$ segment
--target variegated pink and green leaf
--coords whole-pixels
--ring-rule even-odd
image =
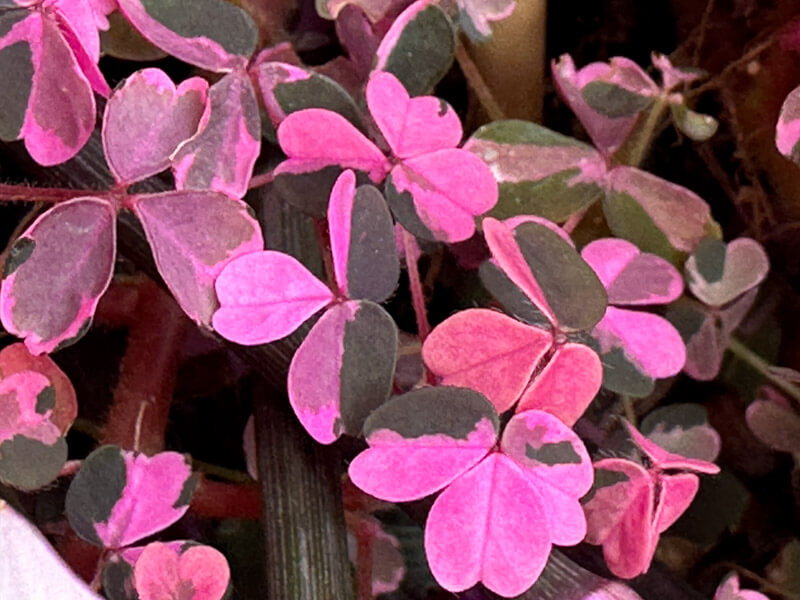
[[[290,401],[300,422],[315,440],[323,444],[333,443],[343,432],[355,436],[360,435],[365,419],[389,398],[392,388],[397,351],[397,330],[392,318],[377,304],[365,300],[347,302],[333,306],[317,321],[294,355],[289,368],[287,388]]]
[[[499,186],[499,200],[489,214],[495,218],[502,219],[522,214],[539,215],[552,221],[561,222],[600,199],[603,194],[603,181],[606,171],[605,162],[598,152],[587,145],[530,122],[518,120],[494,121],[478,129],[465,144],[464,148],[478,155],[490,168]]]
[[[220,306],[212,317],[212,327],[226,339],[245,345],[253,345],[271,342],[289,335],[318,311],[327,306],[334,298],[334,294],[298,261],[289,255],[274,251],[263,251],[243,255],[228,263],[216,278],[215,287]]]
[[[115,180],[119,183],[133,183],[167,169],[170,165],[170,159],[181,143],[195,135],[206,108],[208,84],[205,79],[193,77],[176,86],[162,70],[149,68],[138,71],[129,77],[114,92],[107,103],[103,119],[102,139],[105,156]]]
[[[492,34],[490,22],[503,20],[511,15],[516,6],[516,0],[458,0],[460,23],[462,30],[474,41],[486,41]]]
[[[690,471],[695,473],[716,474],[720,471],[718,466],[707,460],[689,457],[668,451],[643,435],[627,421],[625,421],[626,428],[632,440],[648,458],[654,469],[660,471],[675,470]]]
[[[421,498],[442,489],[483,459],[496,442],[499,428],[497,413],[484,396],[470,389],[451,387],[429,387],[415,390],[393,398],[372,413],[364,424],[364,432],[369,448],[360,454],[349,465],[349,475],[354,484],[364,491],[378,498],[391,501],[407,501]]]
[[[133,573],[135,588],[140,600],[161,600],[167,598],[179,598],[187,600],[221,600],[228,590],[230,579],[230,570],[224,555],[214,548],[204,545],[190,545],[177,551],[169,545],[161,542],[152,542],[145,547],[135,563]]]
[[[372,22],[378,22],[385,16],[387,12],[393,5],[398,4],[398,0],[316,0],[316,6],[318,14],[322,17],[328,19],[337,19],[342,10],[349,5],[356,6],[368,16]]]
[[[173,452],[162,452],[151,457],[123,450],[115,446],[102,446],[91,453],[85,460],[71,484],[66,497],[66,513],[71,526],[80,537],[98,546],[114,549],[128,546],[167,527],[181,518],[188,508],[194,490],[195,482],[190,465],[183,455]]]
[[[6,259],[0,291],[0,319],[8,332],[23,338],[29,350],[34,354],[54,351],[77,341],[88,329],[98,302],[111,280],[116,252],[116,210],[110,202],[99,198],[85,197],[58,204],[40,216],[12,245]]]
[[[727,244],[718,239],[706,238],[695,250],[685,263],[685,270],[689,288],[695,296],[707,305],[713,307],[720,307],[732,301],[761,283],[769,270],[769,262],[765,251],[759,243],[749,238],[739,238]]]
[[[167,2],[160,0],[118,0],[119,8],[132,25],[150,42],[175,57],[206,70],[222,72],[245,66],[256,48],[258,33],[256,25],[245,11],[231,3],[221,0],[171,0]]]
[[[640,428],[647,438],[665,450],[683,456],[713,462],[718,457],[721,447],[721,441],[719,433],[709,425],[705,407],[698,404],[688,403],[680,403],[661,407],[648,414],[642,421]]]
[[[197,323],[210,327],[213,314],[219,306],[214,289],[215,278],[230,261],[242,255],[263,250],[264,242],[260,226],[245,203],[217,192],[177,191],[133,197],[134,212],[143,226],[160,274],[185,313]]]

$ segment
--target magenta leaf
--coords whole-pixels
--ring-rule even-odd
[[[751,590],[741,590],[739,579],[737,572],[731,572],[725,577],[716,590],[713,600],[770,600],[767,596],[759,592]]]
[[[116,247],[116,218],[114,206],[105,199],[85,197],[58,204],[40,216],[12,245],[5,263],[0,294],[0,318],[7,331],[25,339],[28,349],[34,354],[50,352],[75,342],[88,330],[99,299],[109,284],[113,271]]]
[[[642,422],[640,429],[649,439],[668,451],[688,457],[709,461],[715,461],[721,449],[721,438],[715,429],[709,425],[705,408],[701,405],[688,403],[674,404],[659,408],[648,414]]]
[[[397,352],[397,330],[393,320],[380,306],[368,301],[349,301],[335,306],[327,311],[315,324],[296,352],[290,364],[287,384],[289,399],[299,420],[314,439],[321,443],[333,443],[343,432],[355,436],[360,434],[365,420],[370,413],[386,401],[391,392]]]
[[[605,162],[596,150],[571,138],[556,133],[533,123],[516,120],[494,122],[479,128],[463,147],[481,157],[489,166],[499,186],[499,201],[489,214],[495,218],[502,219],[521,214],[535,214],[560,223],[575,213],[587,207],[603,196],[602,179],[606,170]]]
[[[153,44],[179,59],[207,70],[216,71],[225,71],[244,66],[256,48],[258,33],[256,25],[245,11],[225,0],[171,0],[167,2],[160,0],[118,0],[119,8],[138,31]]]
[[[57,477],[67,458],[67,446],[59,428],[53,421],[53,410],[55,406],[55,390],[46,376],[34,371],[20,371],[3,377],[0,381],[0,480],[7,485],[25,490],[33,490],[47,485]]]
[[[212,320],[213,328],[226,339],[245,345],[252,345],[271,342],[289,335],[314,314],[329,304],[334,297],[331,291],[298,261],[289,255],[273,251],[264,251],[244,255],[228,263],[217,278],[215,285],[220,307],[214,314]]]
[[[383,302],[395,291],[399,275],[399,263],[394,236],[393,222],[384,198],[378,190],[371,186],[356,187],[355,173],[346,170],[337,180],[332,191],[327,213],[329,226],[332,257],[335,275],[340,292],[346,297]]]
[[[609,188],[603,202],[603,210],[613,235],[629,240],[644,252],[651,252],[674,263],[682,261],[685,254],[691,253],[712,230],[713,224],[709,207],[704,200],[689,190],[648,173],[631,167],[619,166],[609,172]]]
[[[264,242],[259,224],[251,214],[248,206],[242,201],[214,192],[177,191],[158,194],[135,196],[133,210],[142,223],[159,271],[170,290],[186,314],[195,321],[210,328],[213,313],[219,307],[214,290],[214,281],[226,264],[237,257],[264,249]]]
[[[210,87],[208,94],[209,106],[202,118],[198,132],[179,147],[173,158],[173,172],[177,189],[209,190],[222,192],[241,199],[246,193],[255,162],[260,150],[261,131],[257,100],[251,83],[245,71],[232,71]]]
[[[220,552],[209,546],[201,545],[192,545],[179,553],[162,542],[154,542],[145,547],[134,566],[134,583],[140,600],[162,600],[168,598],[179,598],[183,600],[221,600],[225,594],[230,580],[230,571],[226,559]]]
[[[696,249],[686,262],[685,267],[689,288],[696,297],[709,306],[718,307],[728,303],[759,284],[765,277],[769,269],[768,258],[762,246],[754,240],[747,238],[739,238],[727,244],[719,240],[707,238]]]
[[[800,138],[800,86],[791,91],[786,98],[783,103],[776,128],[776,146],[780,153],[796,162],[800,162],[800,150],[798,150],[797,142]]]
[[[110,169],[117,182],[133,183],[162,171],[170,166],[170,158],[181,143],[195,134],[205,110],[208,84],[204,79],[196,77],[186,80],[176,87],[166,74],[158,69],[150,68],[135,72],[110,97],[104,113],[102,136],[104,151]]]
[[[491,37],[491,22],[501,20],[510,16],[516,6],[515,0],[458,0],[460,23],[463,30],[474,41],[483,41]]]
[[[0,499],[0,553],[3,557],[3,568],[0,572],[0,597],[30,600],[102,600],[101,596],[93,592],[67,565],[38,529],[4,501]]]
[[[66,498],[66,513],[71,526],[80,537],[91,543],[107,548],[121,548],[164,529],[181,518],[188,508],[195,484],[190,465],[183,455],[173,452],[162,452],[151,457],[126,451],[114,446],[102,446],[91,453],[85,460],[70,486]]]
[[[349,475],[354,484],[367,493],[382,499],[392,501],[405,501],[422,498],[441,489],[479,462],[495,444],[499,427],[497,414],[492,406],[481,394],[469,389],[449,387],[428,388],[415,390],[393,398],[372,413],[365,423],[364,432],[369,448],[360,454],[349,464]]]
[[[397,17],[387,32],[377,50],[377,61],[374,70],[392,73],[412,95],[428,94],[451,67],[455,51],[455,42],[454,27],[448,16],[435,4],[427,0],[417,0]]]
[[[67,0],[59,0],[53,4],[57,7],[53,15],[59,31],[70,48],[78,65],[94,91],[106,98],[110,95],[111,90],[98,66],[99,54],[99,48],[93,48],[95,39],[99,43],[99,39],[93,11],[87,4],[71,2]]]
[[[552,344],[552,337],[549,332],[524,324],[498,312],[485,309],[469,309],[455,314],[435,328],[425,340],[422,353],[423,359],[430,371],[440,377],[442,384],[467,387],[481,392],[494,406],[499,414],[507,410],[520,398],[539,362]]]
[[[568,426],[572,426],[584,412],[599,390],[603,381],[603,368],[599,356],[590,348],[582,344],[568,342],[558,347],[544,367],[536,376],[524,392],[517,407],[517,412],[533,409],[544,411],[557,417]]]
[[[606,305],[606,293],[601,283],[590,267],[578,254],[575,249],[549,227],[533,222],[524,222],[513,228],[492,218],[486,218],[483,222],[484,234],[495,261],[510,280],[519,287],[538,309],[542,311],[551,322],[565,332],[590,329],[602,318]]]
[[[666,450],[644,436],[629,423],[625,421],[628,432],[636,446],[647,456],[654,468],[660,471],[671,470],[681,470],[707,474],[717,474],[721,470],[714,463],[705,460],[687,457]]]
[[[607,291],[609,304],[618,305],[645,305],[669,303],[678,298],[683,292],[683,279],[675,267],[664,259],[652,254],[640,252],[636,246],[622,239],[605,238],[590,242],[581,252],[582,258],[587,261],[597,274]]]

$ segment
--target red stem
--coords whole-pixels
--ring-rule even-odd
[[[415,313],[420,341],[424,342],[430,330],[430,326],[426,315],[425,300],[421,281],[418,268],[418,263],[421,253],[414,236],[404,229],[402,229],[403,246],[405,250],[406,262],[413,307]]]
[[[80,197],[87,196],[101,197],[107,196],[112,192],[97,190],[39,187],[34,187],[26,185],[20,185],[0,184],[0,202],[37,202],[56,203]]]
[[[270,171],[265,173],[254,175],[250,180],[248,185],[248,189],[254,189],[266,185],[270,183],[274,180],[274,171]]]

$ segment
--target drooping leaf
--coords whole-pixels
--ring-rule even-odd
[[[139,32],[153,44],[179,59],[202,68],[213,71],[225,71],[245,65],[256,47],[258,32],[255,24],[246,12],[233,4],[222,0],[118,0],[119,8]]]
[[[643,435],[628,422],[624,421],[629,435],[638,448],[648,457],[654,468],[660,471],[675,470],[691,471],[695,473],[716,474],[720,471],[719,467],[711,462],[706,460],[689,457],[668,451]]]
[[[30,600],[103,600],[100,596],[94,593],[65,563],[58,553],[48,542],[39,530],[2,500],[0,500],[0,553],[3,557],[3,567],[0,571],[0,597]]]
[[[428,0],[418,0],[397,17],[387,32],[378,48],[375,70],[389,72],[396,76],[411,95],[428,94],[451,67],[455,51],[455,38],[453,24],[443,10]]]
[[[505,273],[548,318],[553,324],[566,331],[586,330],[593,326],[602,318],[606,305],[606,292],[591,268],[568,243],[548,227],[535,222],[525,222],[513,229],[493,218],[485,218],[483,224],[485,237],[494,258],[498,265]]]
[[[80,470],[73,480],[67,493],[65,508],[70,524],[77,534],[88,542],[107,548],[121,548],[164,529],[182,517],[188,508],[194,487],[191,468],[183,455],[173,452],[163,452],[150,457],[125,451],[115,446],[102,446],[91,453],[84,461]]]
[[[388,501],[406,501],[421,498],[441,489],[480,461],[495,443],[499,427],[497,414],[492,406],[481,394],[465,388],[445,387],[429,388],[415,390],[393,398],[372,413],[365,423],[364,432],[369,448],[357,456],[350,464],[348,472],[354,484],[371,495]]]
[[[387,208],[385,199],[377,189],[371,186],[362,186],[356,189],[356,179],[353,171],[347,171],[338,178],[332,191],[327,212],[333,265],[337,284],[341,293],[350,298],[383,302],[395,291],[399,275],[399,263],[395,241],[392,218]]]
[[[233,71],[209,88],[208,97],[209,106],[201,121],[197,134],[182,144],[173,157],[173,171],[177,189],[209,190],[222,192],[241,199],[246,193],[255,162],[260,150],[261,131],[257,100],[251,83],[245,71]]]
[[[98,302],[110,282],[113,271],[116,247],[115,210],[113,205],[105,199],[85,197],[58,204],[40,216],[12,245],[5,263],[0,296],[0,317],[7,331],[24,338],[28,349],[34,354],[49,352],[75,342],[87,331]]]
[[[159,271],[167,285],[186,314],[200,324],[210,327],[212,315],[219,305],[214,290],[214,281],[226,264],[235,258],[248,253],[263,250],[264,242],[259,224],[251,214],[248,206],[242,201],[214,192],[178,191],[136,196],[134,200],[134,211],[142,223]]]
[[[582,344],[568,342],[558,347],[555,352],[524,392],[517,407],[517,412],[533,409],[545,411],[557,417],[568,426],[572,426],[584,412],[596,395],[603,382],[603,369],[600,357],[590,348]]]
[[[208,85],[204,78],[194,77],[186,80],[176,87],[166,74],[159,69],[149,68],[137,72],[126,79],[122,86],[115,90],[108,102],[104,113],[102,138],[105,156],[116,182],[132,183],[164,170],[170,166],[170,158],[181,143],[194,135],[205,110]]]
[[[538,215],[560,223],[573,214],[586,208],[602,196],[601,180],[605,173],[605,161],[594,149],[573,139],[556,133],[533,123],[518,120],[494,121],[478,129],[465,144],[463,148],[478,155],[490,168],[499,186],[499,200],[489,215],[501,219],[523,214]]]
[[[765,277],[769,269],[769,261],[763,248],[757,241],[747,238],[739,238],[725,245],[721,240],[707,239],[700,244],[686,262],[685,268],[689,287],[695,296],[709,306],[718,307],[728,303],[759,284]]]
[[[643,433],[651,440],[668,451],[688,457],[709,461],[715,461],[721,448],[721,438],[715,429],[709,425],[705,408],[699,404],[681,403],[661,407],[648,414],[642,422],[640,428]]]
[[[516,6],[515,0],[459,0],[458,4],[461,27],[473,41],[483,41],[489,38],[492,34],[490,22],[502,20],[511,15]]]
[[[494,406],[498,413],[508,410],[517,400],[525,389],[537,365],[552,344],[552,336],[547,331],[524,324],[498,312],[485,309],[469,309],[455,314],[435,328],[426,339],[422,351],[423,360],[432,373],[440,377],[442,384],[467,387],[481,392]]]
[[[224,597],[230,578],[230,569],[224,556],[213,547],[202,545],[192,545],[182,552],[177,552],[162,542],[154,542],[146,546],[134,566],[134,575],[135,587],[141,600],[161,600],[167,598],[180,598],[188,600],[220,600]]]
[[[770,600],[767,596],[759,592],[752,590],[741,590],[737,572],[731,572],[724,578],[716,590],[713,600]]]
[[[676,127],[688,137],[694,141],[702,142],[711,138],[717,131],[719,124],[717,120],[710,116],[693,111],[689,109],[683,104],[671,104],[670,107],[672,119]]]
[[[226,339],[245,345],[252,345],[271,342],[290,334],[315,313],[329,304],[334,297],[331,291],[298,261],[289,255],[273,251],[262,251],[243,255],[227,264],[217,278],[215,285],[220,307],[214,314],[212,320],[213,328]]]
[[[384,403],[391,392],[397,352],[397,330],[393,320],[381,307],[368,301],[351,301],[337,305],[326,312],[314,326],[296,352],[290,364],[287,384],[289,398],[298,418],[312,437],[320,443],[333,443],[343,432],[355,436],[360,434],[365,420],[370,413]]]
[[[800,138],[800,86],[791,91],[786,98],[783,103],[776,128],[776,146],[780,153],[786,157],[796,162],[800,162],[800,151],[798,151],[797,143]]]
[[[683,278],[674,266],[662,258],[652,254],[640,252],[636,246],[622,239],[606,238],[593,241],[581,251],[582,258],[590,264],[607,290],[609,304],[634,306],[669,303],[678,298],[683,292]]]

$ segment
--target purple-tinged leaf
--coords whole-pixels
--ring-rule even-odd
[[[312,108],[291,113],[283,120],[278,129],[278,139],[282,149],[289,159],[278,166],[274,175],[315,172],[334,165],[366,172],[374,182],[381,182],[392,166],[380,150],[348,121],[337,113],[322,109]]]
[[[52,397],[49,391],[42,399],[42,408],[52,404],[50,419],[56,426],[62,434],[66,434],[76,417],[78,410],[75,391],[69,379],[48,355],[33,356],[23,343],[14,343],[0,350],[0,377],[4,378],[16,373],[27,371],[34,371],[43,375],[48,379],[52,388]]]
[[[687,457],[666,450],[644,436],[628,422],[624,421],[629,435],[638,448],[647,456],[655,469],[660,471],[673,470],[681,470],[714,475],[720,472],[719,467],[711,462],[699,459]]]
[[[192,545],[182,552],[177,552],[164,543],[154,542],[145,547],[135,564],[134,571],[135,588],[141,600],[163,600],[169,598],[179,598],[183,600],[221,600],[225,594],[230,580],[230,569],[224,556],[213,547],[202,545]]]
[[[93,57],[90,50],[85,47],[80,32],[73,29],[72,25],[60,10],[53,14],[60,33],[71,50],[80,68],[94,91],[106,98],[110,95],[111,90],[97,64],[98,58]],[[68,0],[63,0],[62,5],[67,4],[71,6],[79,4]],[[93,35],[97,39],[97,31],[93,28]]]
[[[652,378],[663,378],[678,374],[686,362],[686,348],[679,333],[672,324],[661,316],[645,312],[628,310],[609,306],[604,317],[595,327],[591,334],[599,342],[601,354],[606,354],[618,348],[622,350],[628,360],[643,374]]]
[[[355,485],[375,497],[393,502],[419,499],[442,489],[485,457],[496,441],[499,427],[497,414],[492,406],[481,394],[469,389],[449,387],[432,387],[415,390],[393,398],[372,413],[365,423],[364,432],[369,448],[360,454],[349,464],[349,475]]]
[[[215,279],[226,265],[236,257],[263,250],[264,242],[260,227],[246,203],[215,192],[176,191],[158,194],[135,196],[134,211],[143,226],[160,274],[186,314],[197,323],[210,327],[213,313],[219,307],[214,290]]]
[[[264,104],[273,126],[277,128],[281,122],[288,114],[301,110],[312,108],[326,109],[338,113],[358,128],[362,128],[363,118],[353,99],[340,84],[328,77],[304,68],[281,62],[263,62],[250,69],[251,74],[255,76]]]
[[[250,80],[245,71],[235,71],[226,75],[208,90],[208,108],[202,118],[198,132],[179,147],[173,158],[173,171],[177,189],[209,190],[222,192],[241,199],[246,193],[256,159],[260,151],[261,131],[257,100]]]
[[[214,314],[212,320],[213,328],[226,339],[245,345],[253,345],[271,342],[289,335],[314,314],[329,304],[334,298],[333,293],[298,261],[289,255],[273,251],[264,251],[244,255],[228,263],[217,278],[215,285],[220,307]]]
[[[630,167],[620,166],[611,170],[609,177],[610,186],[602,204],[608,225],[614,235],[632,241],[640,250],[658,255],[674,263],[693,250],[713,229],[714,224],[707,203],[688,189],[669,182],[649,173]]]
[[[191,467],[184,456],[175,452],[163,452],[150,457],[125,451],[115,446],[102,446],[91,453],[84,461],[67,492],[65,508],[71,526],[80,537],[91,543],[107,548],[121,548],[164,529],[181,518],[188,508],[194,488]]]
[[[705,408],[698,404],[682,403],[684,404],[674,404],[659,408],[648,414],[642,422],[640,428],[647,438],[666,450],[682,456],[713,462],[718,457],[721,447],[721,438],[715,429],[709,425]]]
[[[346,171],[338,179],[332,191],[327,213],[329,226],[331,250],[335,277],[341,294],[349,298],[371,300],[379,303],[385,300],[395,291],[399,275],[399,263],[394,236],[393,222],[384,198],[378,190],[371,186],[362,186],[356,189],[356,179],[353,171]]]
[[[581,252],[581,256],[594,269],[607,291],[609,304],[634,306],[671,303],[683,293],[683,278],[674,266],[662,258],[652,254],[640,252],[636,246],[622,239],[605,238],[590,242]]]
[[[638,111],[646,107],[646,90],[651,89],[647,81],[649,77],[634,63],[628,59],[614,56],[609,63],[592,63],[576,71],[572,58],[565,54],[551,64],[554,81],[559,92],[581,122],[596,146],[604,156],[611,156],[624,142],[630,134],[636,122]],[[613,100],[604,110],[611,114],[603,115],[595,109],[609,99]],[[588,100],[584,90],[594,82],[594,91],[591,86]],[[594,109],[590,104],[589,99],[594,105]],[[618,117],[610,117],[612,113]]]
[[[80,44],[91,61],[97,63],[100,57],[100,43],[94,9],[90,2],[76,2],[72,0],[56,0],[50,4],[63,19],[74,33]]]
[[[3,567],[0,571],[0,598],[27,600],[103,600],[100,596],[94,593],[67,565],[38,529],[1,499],[0,501],[0,553],[3,557]]]
[[[110,282],[113,271],[116,247],[115,207],[107,200],[85,197],[58,204],[40,216],[12,245],[5,262],[0,297],[0,318],[7,331],[25,339],[26,346],[34,354],[48,353],[75,342],[87,331],[99,300]]]
[[[601,387],[603,380],[603,368],[599,357],[590,347],[581,344],[567,342],[559,347],[524,392],[517,407],[517,412],[533,409],[544,411],[557,417],[568,426],[572,426],[585,411]]]
[[[489,38],[492,34],[490,22],[502,20],[511,15],[516,6],[515,0],[458,0],[460,23],[463,30],[474,41],[483,41]]]
[[[9,486],[29,491],[40,488],[50,483],[57,477],[67,458],[67,446],[59,428],[52,420],[55,403],[55,392],[46,376],[33,371],[21,371],[4,377],[0,382],[0,481]]]
[[[245,66],[256,47],[258,34],[256,25],[245,11],[230,3],[222,0],[118,0],[119,8],[139,32],[153,44],[179,59],[199,67],[213,71],[225,71]]]
[[[783,103],[776,128],[776,145],[778,150],[781,154],[797,163],[800,162],[800,151],[797,144],[800,139],[800,86],[791,91],[786,98]]]
[[[426,339],[422,351],[423,360],[432,373],[441,377],[441,384],[467,387],[481,392],[494,406],[498,413],[508,410],[518,399],[527,385],[537,365],[552,344],[552,337],[549,332],[524,324],[501,313],[485,309],[469,309],[455,314],[435,328]]]
[[[41,22],[22,8],[0,13],[0,71],[4,76],[4,85],[0,87],[0,104],[4,107],[0,114],[0,139],[8,141],[19,139],[21,135],[33,86],[34,69],[33,52],[30,41],[34,38],[36,26]]]
[[[706,239],[696,249],[686,262],[685,267],[689,288],[696,297],[709,306],[718,307],[728,303],[761,283],[769,270],[769,261],[763,248],[757,241],[747,238],[739,238],[727,244],[717,239]]]
[[[176,87],[166,74],[158,69],[150,68],[135,72],[110,97],[104,113],[102,137],[105,156],[116,182],[129,184],[143,179],[166,169],[170,166],[170,158],[181,143],[195,135],[205,110],[208,85],[204,79],[196,77],[186,80]]]
[[[783,452],[800,453],[800,416],[784,398],[776,393],[770,393],[764,398],[757,399],[748,406],[745,416],[750,429],[759,440],[774,450]]]
[[[561,223],[574,213],[584,209],[602,197],[603,191],[601,186],[606,170],[605,162],[596,150],[571,138],[556,133],[533,123],[517,120],[495,121],[479,128],[465,144],[463,148],[478,155],[490,168],[499,186],[499,200],[489,215],[501,219],[521,214],[535,214]]]
[[[725,577],[716,590],[713,600],[770,600],[767,596],[759,592],[751,590],[741,590],[737,572],[731,572]]]
[[[397,330],[393,320],[380,306],[368,301],[351,301],[333,306],[315,324],[296,352],[290,364],[287,383],[289,399],[298,418],[310,435],[317,441],[324,444],[332,443],[343,433],[358,436],[368,415],[385,402],[391,393],[397,352]]]
[[[483,220],[484,234],[495,261],[504,272],[547,317],[553,324],[565,331],[585,330],[594,326],[602,317],[606,306],[606,293],[601,283],[588,264],[580,257],[575,249],[548,227],[534,222],[525,222],[512,229],[505,224],[490,217]]]
[[[375,70],[389,72],[396,76],[410,94],[414,96],[429,93],[450,68],[453,60],[455,49],[454,27],[448,16],[430,0],[417,0],[397,17],[387,32],[378,48]]]

